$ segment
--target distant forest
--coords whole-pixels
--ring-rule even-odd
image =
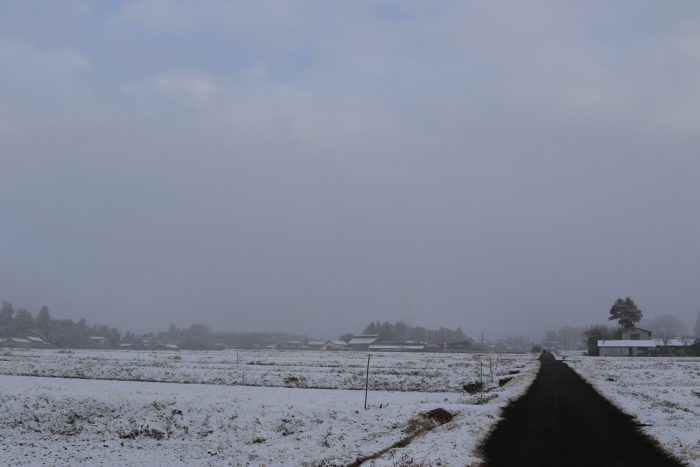
[[[117,328],[101,325],[88,325],[84,318],[76,322],[69,319],[53,319],[50,315],[48,307],[43,305],[35,317],[27,308],[19,308],[15,311],[11,303],[3,302],[0,311],[0,338],[34,336],[43,338],[56,347],[67,348],[87,348],[90,336],[99,336],[107,338],[111,347],[117,347],[120,341],[121,334]]]
[[[165,331],[137,334],[127,331],[124,335],[116,328],[104,325],[89,325],[84,318],[76,322],[70,319],[55,319],[51,317],[48,307],[43,306],[36,316],[26,308],[14,308],[10,302],[3,302],[0,311],[0,338],[34,336],[43,338],[54,347],[65,348],[86,348],[95,344],[90,342],[89,337],[106,337],[110,348],[116,348],[121,344],[132,344],[133,348],[158,348],[166,344],[176,344],[179,348],[202,350],[215,348],[218,343],[227,347],[242,348],[252,348],[280,344],[292,340],[309,341],[306,336],[283,333],[265,332],[213,332],[209,326],[202,324],[194,324],[187,328],[178,328],[173,324]]]
[[[398,321],[392,324],[388,322],[382,323],[378,321],[369,324],[364,330],[364,334],[372,334],[380,336],[378,341],[383,342],[427,341],[438,343],[444,343],[459,342],[469,340],[465,335],[460,327],[454,330],[442,327],[436,330],[419,327],[411,326],[402,321]]]
[[[35,315],[26,308],[14,308],[10,302],[3,302],[0,311],[0,338],[16,337],[23,338],[30,336],[40,337],[50,343],[52,347],[65,348],[87,348],[95,344],[89,337],[106,337],[109,348],[116,348],[122,345],[126,347],[145,349],[161,348],[166,345],[175,345],[183,349],[203,350],[223,347],[247,349],[279,345],[292,341],[309,342],[308,336],[278,332],[230,332],[214,331],[206,324],[194,324],[185,328],[179,328],[172,323],[167,330],[139,334],[128,331],[123,334],[115,327],[97,324],[89,325],[86,320],[56,319],[50,316],[49,307],[43,306]],[[442,327],[434,330],[421,327],[410,326],[400,320],[394,323],[376,321],[369,324],[364,330],[364,334],[378,334],[380,342],[431,341],[436,343],[465,341],[469,340],[460,328],[453,330]],[[340,338],[348,341],[352,338],[352,334],[345,334]]]
[[[221,347],[247,349],[264,347],[282,344],[292,341],[308,342],[309,338],[305,336],[279,332],[228,332],[214,331],[206,324],[194,324],[186,328],[178,328],[172,323],[167,331],[153,332],[140,335],[127,332],[122,339],[122,343],[132,343],[136,346],[143,345],[144,342],[151,342],[155,344],[173,344],[183,349],[204,350]]]

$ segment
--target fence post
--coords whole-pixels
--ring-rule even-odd
[[[369,374],[369,370],[370,360],[371,354],[368,354],[367,366],[366,375],[365,396],[364,405],[364,409],[367,410],[367,404],[368,388]]]
[[[484,361],[480,360],[480,379],[481,389],[483,392],[483,362]]]

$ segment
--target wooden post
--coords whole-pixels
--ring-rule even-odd
[[[483,361],[480,360],[480,379],[481,389],[483,392]]]
[[[371,354],[368,354],[366,377],[365,394],[364,409],[367,410],[367,404],[368,388],[369,374],[369,370],[370,360]]]

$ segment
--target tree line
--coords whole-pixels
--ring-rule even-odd
[[[179,328],[172,324],[167,330],[138,334],[128,331],[123,334],[116,328],[100,324],[89,325],[85,319],[74,321],[70,319],[52,319],[48,306],[42,306],[35,316],[30,310],[22,307],[15,309],[10,302],[3,302],[0,308],[0,338],[33,336],[40,337],[56,348],[86,348],[90,346],[89,336],[106,337],[110,348],[116,348],[121,344],[131,344],[134,348],[155,349],[167,344],[173,344],[183,349],[203,350],[212,349],[219,345],[236,348],[257,348],[284,343],[293,340],[309,341],[308,336],[270,332],[215,332],[206,324],[194,324],[186,328]]]
[[[89,325],[84,318],[76,322],[69,319],[52,319],[48,306],[42,306],[36,316],[29,310],[21,307],[16,310],[10,302],[3,302],[0,308],[0,338],[33,336],[40,337],[57,347],[76,348],[83,348],[88,346],[89,336],[100,336],[108,339],[110,346],[116,347],[119,343],[121,338],[121,332],[113,327],[102,325]]]
[[[459,326],[454,330],[442,327],[438,329],[429,329],[418,326],[411,326],[402,321],[397,321],[393,324],[386,321],[384,323],[378,322],[372,322],[363,330],[363,334],[379,335],[378,342],[396,342],[417,341],[428,341],[436,343],[467,341],[467,338]]]
[[[133,344],[137,347],[156,347],[160,345],[177,345],[180,349],[199,350],[207,350],[222,346],[228,348],[250,349],[267,347],[285,343],[291,341],[299,341],[306,342],[310,339],[307,336],[280,332],[247,332],[225,331],[214,331],[207,324],[194,324],[185,328],[179,328],[172,323],[165,331],[153,332],[137,335],[128,331],[122,339],[123,343]]]

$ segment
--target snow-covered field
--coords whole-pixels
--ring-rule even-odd
[[[407,436],[407,429],[418,414],[440,407],[456,415],[452,421],[416,438],[405,447],[393,449],[366,465],[400,465],[423,462],[427,464],[466,465],[481,461],[475,449],[498,419],[500,411],[511,399],[521,395],[532,381],[539,364],[533,355],[409,354],[373,354],[370,369],[369,411],[364,409],[363,385],[367,354],[347,352],[183,352],[86,351],[12,350],[0,355],[0,465],[342,465],[386,449]],[[488,391],[470,396],[460,390],[463,383],[477,381],[482,362]],[[511,381],[499,388],[498,379],[512,377]]]
[[[0,354],[0,374],[159,382],[199,383],[248,386],[317,388],[324,389],[364,389],[367,354],[360,352],[304,351],[214,351],[210,352],[166,351],[124,351],[34,350],[28,351],[14,350],[5,355]],[[482,357],[477,354],[412,353],[372,353],[370,388],[397,391],[461,391],[463,383],[477,378],[480,368],[478,364]],[[491,362],[492,371],[523,368],[529,358],[515,355],[492,355]],[[488,356],[484,356],[484,372],[489,373]]]
[[[652,358],[632,357],[577,357],[566,358],[566,363],[592,384],[604,396],[625,412],[635,417],[642,426],[642,430],[657,441],[669,452],[685,463],[694,466],[700,466],[700,358],[690,358],[656,357]]]

